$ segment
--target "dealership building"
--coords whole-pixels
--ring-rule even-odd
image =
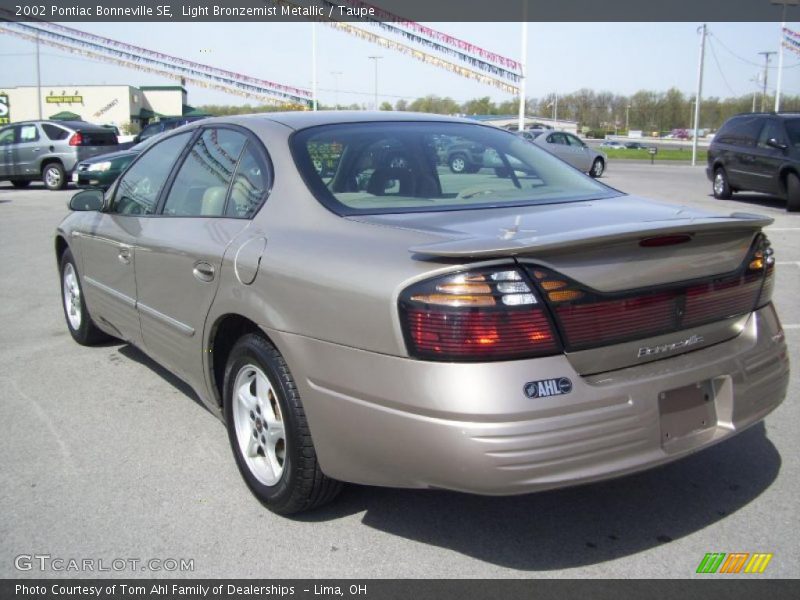
[[[120,128],[127,123],[132,123],[140,126],[161,118],[197,114],[196,110],[187,104],[187,90],[182,86],[81,85],[73,86],[54,86],[42,85],[40,89],[35,86],[0,87],[0,124],[29,120],[43,119],[66,120],[80,120],[101,124],[113,124]],[[40,93],[41,114],[37,107]]]

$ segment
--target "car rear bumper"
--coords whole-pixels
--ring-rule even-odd
[[[623,475],[675,460],[729,437],[759,421],[779,405],[787,392],[789,365],[782,329],[771,304],[751,315],[741,335],[729,341],[672,358],[582,378],[573,368],[566,356],[481,364],[432,363],[372,353],[273,331],[275,340],[293,368],[323,471],[333,478],[363,484],[421,488],[442,488],[489,495],[509,495],[579,484]],[[523,392],[526,382],[563,377],[572,380],[570,393],[531,399]]]

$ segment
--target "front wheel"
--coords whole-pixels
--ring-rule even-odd
[[[318,507],[332,500],[340,491],[341,483],[327,477],[321,471],[300,397],[288,366],[276,348],[261,335],[249,334],[241,338],[233,348],[227,362],[224,381],[224,410],[229,439],[237,465],[250,490],[265,506],[274,512],[287,515]]]
[[[449,164],[450,170],[454,173],[458,174],[468,172],[468,164],[466,156],[462,154],[454,154],[449,160]]]
[[[42,172],[42,179],[46,188],[50,190],[60,190],[65,188],[67,184],[67,180],[65,172],[61,164],[59,163],[49,163],[44,168]]]
[[[62,256],[60,265],[62,300],[62,304],[68,329],[73,339],[79,344],[88,346],[96,344],[109,338],[109,336],[96,327],[88,312],[84,298],[80,281],[74,259],[70,250],[66,250]]]
[[[596,158],[593,163],[591,168],[589,172],[590,176],[594,178],[598,178],[601,177],[604,171],[605,167],[604,161],[600,158]]]
[[[786,191],[787,189],[786,200],[787,203],[786,208],[788,212],[800,212],[800,179],[795,173],[789,173],[786,177]]]
[[[714,172],[713,187],[713,194],[716,199],[730,199],[732,195],[732,191],[729,182],[726,171],[722,167],[718,167]]]

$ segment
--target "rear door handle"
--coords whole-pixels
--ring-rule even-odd
[[[126,265],[130,264],[131,260],[130,255],[130,248],[119,248],[118,259],[121,263]]]
[[[215,276],[215,271],[214,266],[206,262],[198,262],[194,267],[192,272],[193,272],[194,277],[201,281],[208,282],[213,280]]]

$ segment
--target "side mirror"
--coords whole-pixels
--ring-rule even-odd
[[[77,211],[99,211],[103,208],[104,196],[102,190],[96,189],[89,189],[76,193],[70,200],[68,205],[70,210]]]
[[[780,142],[775,138],[771,138],[767,140],[766,144],[767,146],[781,150],[785,150],[789,147],[787,145]]]

